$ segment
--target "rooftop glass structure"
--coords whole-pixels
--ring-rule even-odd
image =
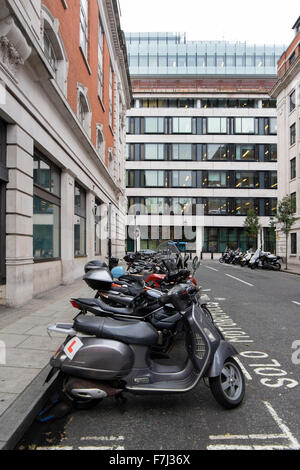
[[[206,76],[213,75],[232,75],[253,76],[257,75],[268,76],[273,76],[277,74],[277,62],[286,48],[284,45],[250,45],[241,42],[215,41],[188,41],[185,33],[125,33],[126,39],[130,72],[132,76],[146,76],[153,75],[157,76],[200,75]]]

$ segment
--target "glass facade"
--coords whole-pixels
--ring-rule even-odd
[[[188,41],[185,34],[173,33],[126,33],[126,39],[130,71],[134,75],[152,74],[157,75],[174,75],[178,74],[193,75],[207,75],[211,74],[222,75],[276,75],[276,64],[285,49],[284,45],[249,45],[241,42],[215,41]]]
[[[48,160],[35,149],[33,178],[34,186],[33,191],[34,195],[33,200],[33,252],[34,260],[38,261],[56,259],[60,257],[60,169]]]

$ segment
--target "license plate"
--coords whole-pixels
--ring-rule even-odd
[[[68,358],[71,360],[73,359],[75,355],[83,345],[82,341],[77,337],[73,337],[72,339],[68,341],[64,348],[64,351]]]

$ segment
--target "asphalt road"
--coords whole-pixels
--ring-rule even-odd
[[[202,381],[195,389],[188,393],[180,395],[146,396],[134,396],[129,394],[125,408],[118,407],[114,399],[107,399],[91,410],[74,412],[62,419],[42,424],[35,423],[17,448],[25,449],[47,448],[54,449],[58,446],[65,449],[157,450],[166,451],[174,450],[261,449],[300,449],[300,321],[300,277],[280,272],[255,270],[227,265],[212,261],[203,261],[197,275],[218,325],[240,353],[239,360],[246,378],[246,395],[243,403],[239,408],[229,411],[223,410],[214,399],[209,389]]]

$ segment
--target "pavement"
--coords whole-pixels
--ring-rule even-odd
[[[60,321],[71,322],[76,313],[69,301],[72,297],[95,297],[93,292],[81,279],[67,286],[60,286],[34,298],[21,307],[15,308],[0,307],[0,449],[13,449],[28,426],[32,423],[51,390],[52,382],[48,385],[43,384],[50,369],[49,360],[64,340],[64,335],[54,333],[50,339],[47,332],[47,326],[52,323]]]
[[[64,340],[64,336],[56,333],[50,338],[47,333],[47,325],[58,321],[71,322],[76,313],[69,301],[71,297],[94,297],[94,292],[80,279],[70,285],[57,287],[36,297],[21,307],[15,308],[0,307],[0,449],[14,449],[24,433],[32,423],[52,389],[53,382],[45,386],[44,381],[50,370],[49,360]],[[290,263],[286,271],[283,264],[281,272],[300,275],[300,267]]]

